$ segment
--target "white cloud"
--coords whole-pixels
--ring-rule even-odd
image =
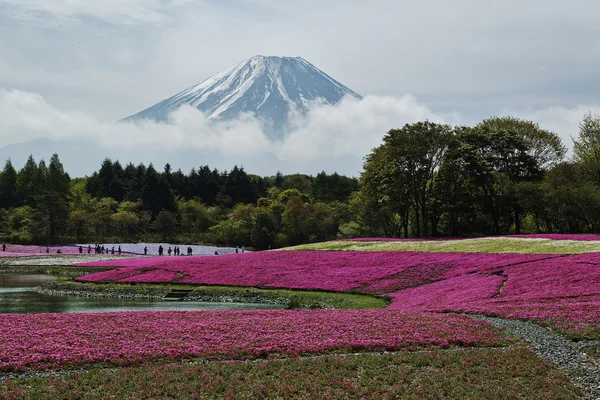
[[[400,127],[407,123],[425,120],[453,124],[472,124],[478,121],[467,121],[458,114],[443,115],[435,113],[411,95],[396,97],[366,96],[361,102],[347,97],[338,105],[315,106],[306,115],[293,118],[291,131],[282,139],[271,140],[263,132],[262,122],[248,114],[230,122],[212,122],[201,112],[191,107],[183,107],[172,114],[169,124],[146,121],[139,123],[117,123],[100,121],[92,115],[76,111],[60,110],[45,100],[40,94],[16,90],[0,90],[0,144],[5,145],[41,138],[70,141],[83,140],[99,151],[107,151],[118,148],[128,150],[132,160],[125,159],[121,162],[133,161],[146,150],[158,150],[172,152],[187,150],[208,152],[222,161],[220,168],[228,167],[250,160],[262,160],[262,170],[256,172],[267,174],[280,169],[290,172],[314,173],[324,169],[355,175],[361,169],[363,157],[379,144],[384,134],[390,129]],[[514,111],[507,114],[537,122],[543,127],[558,133],[566,144],[571,147],[570,135],[577,135],[578,124],[587,111],[600,113],[600,105],[581,105],[573,108],[557,107],[525,112]],[[96,164],[75,169],[90,171],[96,168]],[[177,165],[177,160],[172,160],[172,165]]]
[[[506,111],[505,114],[524,119],[530,120],[538,123],[543,128],[556,133],[560,136],[564,144],[568,147],[570,152],[573,146],[572,138],[577,138],[579,131],[579,124],[583,119],[584,115],[589,112],[600,115],[600,104],[592,104],[590,105],[579,105],[571,107],[554,106],[538,110],[522,111]]]
[[[400,97],[367,96],[361,101],[347,97],[338,105],[315,106],[304,116],[299,116],[292,121],[293,129],[280,145],[278,151],[278,158],[283,159],[298,159],[303,160],[328,157],[363,156],[380,143],[385,132],[392,128],[400,127],[404,124],[426,119],[440,121],[444,119],[434,114],[425,106],[421,104],[411,95]]]
[[[216,150],[228,155],[261,153],[270,150],[270,143],[262,131],[262,127],[258,121],[250,116],[243,116],[231,122],[210,123],[204,114],[190,107],[182,107],[171,115],[172,120],[169,124],[146,121],[139,123],[123,123],[101,122],[91,115],[75,111],[62,111],[47,102],[40,94],[16,90],[8,90],[0,89],[0,120],[4,121],[0,128],[0,142],[4,144],[18,143],[37,138],[60,139],[84,139],[102,144],[108,147],[116,147],[133,149],[156,148],[175,149],[190,148]]]
[[[163,21],[166,15],[184,5],[190,4],[193,0],[78,0],[0,0],[0,4],[9,7],[11,17],[34,17],[40,13],[63,19],[78,19],[83,16],[90,17],[113,23],[157,23]]]
[[[298,116],[293,119],[293,128],[286,137],[278,140],[271,140],[264,134],[262,122],[248,114],[229,122],[212,122],[201,112],[191,107],[183,107],[172,114],[169,124],[146,121],[138,123],[123,123],[101,122],[92,115],[74,111],[63,111],[50,104],[39,94],[15,90],[0,90],[0,120],[5,121],[0,127],[0,142],[4,144],[18,143],[37,138],[68,140],[81,139],[107,147],[131,149],[133,153],[147,149],[184,150],[207,150],[221,154],[233,166],[239,157],[268,158],[279,162],[274,170],[287,164],[289,168],[318,168],[319,162],[339,170],[347,169],[353,172],[360,170],[362,159],[373,147],[379,144],[384,134],[391,128],[424,119],[444,121],[444,117],[436,115],[410,95],[398,98],[370,96],[361,101],[348,98],[336,106],[314,106],[306,116]],[[336,168],[336,160],[345,164]]]

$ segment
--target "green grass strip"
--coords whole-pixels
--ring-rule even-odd
[[[398,252],[406,251],[423,252],[470,252],[493,253],[534,254],[577,254],[595,252],[600,252],[600,241],[586,241],[510,238],[478,238],[478,239],[398,242],[368,242],[346,241],[335,241],[296,246],[283,249],[284,250],[312,250],[345,251]]]
[[[223,286],[214,286],[143,284],[105,284],[70,282],[49,282],[42,285],[43,288],[58,291],[66,291],[84,295],[88,294],[105,295],[116,294],[145,296],[161,298],[173,289],[183,289],[192,290],[188,297],[198,298],[202,301],[257,303],[278,304],[284,305],[288,308],[347,309],[365,309],[382,308],[388,305],[389,301],[385,297],[362,294],[334,292],[255,288],[249,287]]]

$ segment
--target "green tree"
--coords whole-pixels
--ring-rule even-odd
[[[492,132],[510,132],[522,139],[527,149],[527,153],[534,159],[541,169],[546,170],[556,165],[562,161],[566,153],[566,148],[557,134],[553,132],[540,128],[538,123],[508,116],[506,117],[495,117],[485,120],[478,125]]]
[[[36,199],[37,206],[34,218],[36,222],[38,233],[46,232],[49,243],[55,243],[59,235],[64,232],[69,217],[70,205],[69,207],[70,177],[66,172],[57,154],[54,154],[51,158],[47,169],[42,159],[38,168],[38,179],[40,183],[41,193]]]
[[[34,224],[33,220],[34,214],[34,209],[29,206],[21,206],[10,210],[7,212],[6,221],[6,229],[8,233],[9,239],[12,243],[30,243],[35,240],[34,233]]]
[[[11,161],[12,160],[8,159],[2,172],[0,172],[0,208],[11,208],[17,206],[18,202],[17,193],[17,172],[13,166]]]
[[[17,178],[17,197],[19,204],[22,204],[31,206],[35,206],[35,198],[39,193],[40,187],[35,185],[41,183],[35,179],[39,176],[38,171],[38,167],[32,155],[30,155],[24,167],[19,172]]]
[[[573,138],[574,146],[574,152],[573,157],[576,162],[582,165],[584,171],[591,181],[600,186],[600,115],[589,112],[584,117],[579,126],[579,133],[577,137]]]
[[[181,219],[181,224],[183,232],[190,238],[196,237],[199,233],[206,232],[211,225],[211,221],[209,216],[207,207],[204,204],[197,200],[180,200],[178,203],[178,208]]]
[[[305,203],[300,197],[296,196],[289,199],[285,205],[285,208],[282,214],[282,224],[284,232],[292,245],[294,245],[309,242],[311,238],[310,235],[311,233],[310,228],[314,222],[311,212],[311,208],[309,204]]]
[[[392,215],[402,217],[405,230],[408,226],[407,203],[410,207],[414,220],[413,229],[415,236],[429,236],[431,229],[429,207],[429,201],[434,189],[433,180],[436,172],[440,165],[452,134],[452,129],[448,126],[425,121],[406,125],[402,128],[390,130],[384,137],[383,144],[369,155],[365,164],[365,172],[361,177],[361,181],[367,193],[371,196],[373,204],[377,204],[381,202],[395,204],[392,208],[399,208],[398,213],[393,210],[387,211]]]
[[[163,241],[167,241],[172,238],[176,231],[178,225],[177,220],[177,215],[170,211],[163,209],[158,214],[154,223],[155,230],[161,234]]]
[[[143,180],[142,197],[142,203],[145,209],[151,212],[152,216],[155,218],[162,209],[172,212],[176,212],[176,204],[174,195],[165,177],[158,174],[151,164],[147,169]]]
[[[117,201],[111,198],[106,197],[104,198],[93,198],[89,205],[88,212],[89,223],[94,233],[95,242],[104,242],[111,233],[111,216],[117,211],[118,207]]]
[[[110,220],[115,233],[116,233],[121,240],[129,241],[136,237],[140,220],[139,219],[135,212],[122,210],[111,215]]]
[[[523,210],[516,197],[515,187],[519,182],[540,180],[543,175],[543,170],[539,160],[535,158],[529,144],[521,135],[512,131],[491,129],[484,125],[475,128],[462,130],[457,137],[457,143],[448,152],[444,162],[449,164],[453,163],[461,167],[452,169],[452,174],[464,174],[460,179],[468,192],[474,194],[470,200],[471,204],[480,204],[480,210],[490,217],[490,225],[485,231],[494,234],[506,233],[514,223],[516,233],[519,233]],[[466,190],[464,186],[457,190]]]

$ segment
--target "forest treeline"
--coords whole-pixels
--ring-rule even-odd
[[[204,165],[187,173],[172,170],[169,164],[159,171],[152,165],[125,165],[107,158],[90,177],[70,178],[56,153],[48,163],[30,158],[18,172],[9,159],[0,173],[0,235],[2,242],[47,244],[62,243],[164,241],[240,246],[261,249],[342,238],[366,236],[407,237],[479,236],[529,232],[600,233],[600,116],[589,113],[581,122],[572,157],[565,159],[566,149],[558,134],[540,128],[536,123],[508,117],[488,119],[473,127],[456,127],[425,121],[390,130],[384,137],[382,144],[365,157],[364,169],[358,179],[324,172],[314,176],[299,174],[262,177],[249,174],[240,166],[224,172]]]

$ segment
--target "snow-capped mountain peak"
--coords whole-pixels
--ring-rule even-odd
[[[183,105],[190,105],[204,112],[213,120],[223,120],[235,118],[242,113],[249,112],[272,124],[273,133],[278,136],[284,131],[290,113],[305,112],[311,103],[318,102],[329,104],[336,104],[346,95],[360,99],[361,96],[337,81],[301,57],[281,57],[257,55],[241,62],[231,68],[224,70],[197,84],[149,108],[127,118],[124,120],[145,120],[168,121],[169,114]]]

